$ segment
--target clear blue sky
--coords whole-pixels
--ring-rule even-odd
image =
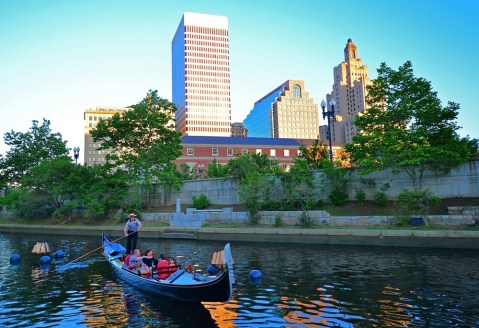
[[[377,69],[382,61],[395,70],[407,60],[412,60],[415,75],[429,80],[444,105],[450,100],[461,104],[458,120],[461,136],[479,137],[477,101],[479,70],[479,0],[405,0],[401,1],[359,0],[332,1],[314,0],[283,1],[279,0],[245,0],[241,1],[175,0],[102,1],[86,0],[77,1],[27,0],[18,1],[0,0],[0,153],[4,154],[7,148],[3,141],[4,133],[12,130],[25,132],[32,126],[31,120],[51,119],[53,132],[60,132],[70,148],[83,145],[83,113],[86,108],[101,106],[126,106],[139,102],[149,89],[157,89],[162,97],[171,100],[171,40],[185,11],[227,16],[229,20],[232,115],[233,121],[242,121],[253,107],[254,102],[288,79],[304,80],[306,89],[318,104],[332,90],[333,68],[343,61],[343,50],[349,37],[357,45],[359,56],[369,68],[370,77],[375,79]]]

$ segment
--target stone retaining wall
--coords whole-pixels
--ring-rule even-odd
[[[353,226],[357,227],[378,226],[390,226],[398,223],[399,218],[394,216],[331,216],[327,211],[309,211],[308,214],[312,219],[315,224],[329,226]],[[207,224],[242,224],[248,221],[248,212],[204,212],[204,222]],[[281,222],[286,225],[297,225],[302,212],[294,211],[260,211],[261,219],[258,223],[268,225],[274,225],[277,217],[281,218]],[[428,215],[428,221],[430,225],[445,226],[456,226],[471,225],[475,224],[475,215]],[[160,221],[169,224],[173,217],[173,213],[142,213],[142,220],[147,221]]]

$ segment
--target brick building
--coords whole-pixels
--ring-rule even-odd
[[[236,155],[247,153],[266,154],[268,158],[278,160],[280,166],[285,170],[289,170],[295,158],[302,143],[295,139],[277,138],[228,137],[192,136],[185,136],[182,138],[183,148],[183,154],[175,162],[177,166],[185,163],[191,166],[199,167],[201,166],[207,169],[209,163],[214,159],[221,164],[226,164],[229,160],[234,159]]]

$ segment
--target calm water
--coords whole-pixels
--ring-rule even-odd
[[[54,262],[48,267],[39,267],[39,255],[30,254],[35,242],[49,242],[53,251],[62,250],[66,256],[63,264],[99,247],[101,238],[14,234],[0,233],[0,244],[3,254],[0,258],[0,327],[227,327],[479,327],[479,256],[476,251],[346,247],[232,243],[236,280],[233,300],[227,304],[187,304],[154,299],[117,279],[111,272],[110,266],[97,251],[65,270],[59,270],[62,264]],[[204,272],[213,252],[222,249],[224,243],[174,240],[139,239],[141,249],[148,247],[181,257],[181,263],[197,263],[196,269]],[[255,285],[249,281],[249,271],[259,269],[263,275],[261,283]],[[13,252],[23,255],[20,264],[13,266],[8,263]]]

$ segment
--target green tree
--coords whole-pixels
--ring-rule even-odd
[[[2,203],[9,206],[18,217],[33,218],[39,218],[52,216],[72,218],[74,210],[82,210],[83,215],[88,218],[101,217],[108,215],[110,211],[120,208],[125,203],[128,190],[128,184],[129,178],[126,172],[121,170],[113,171],[101,165],[90,167],[73,164],[69,158],[58,158],[44,161],[31,170],[30,174],[22,179],[22,186],[13,190],[8,196],[2,199]]]
[[[467,160],[472,155],[468,138],[460,138],[456,132],[459,128],[456,123],[459,108],[459,104],[450,101],[447,106],[443,107],[436,93],[432,89],[430,82],[414,76],[411,62],[408,61],[396,71],[382,63],[378,71],[378,76],[368,88],[368,94],[366,100],[368,108],[364,115],[357,116],[354,122],[358,132],[353,138],[352,143],[346,144],[345,148],[350,154],[351,161],[360,167],[359,173],[365,174],[375,171],[391,168],[394,173],[402,170],[410,176],[414,189],[422,189],[422,178],[425,171],[429,169],[439,172],[446,173],[453,167]]]
[[[216,159],[213,159],[208,165],[208,167],[206,171],[207,176],[210,178],[220,178],[228,176],[229,167],[227,165],[223,165],[219,163],[218,163]]]
[[[283,172],[277,173],[277,175],[281,181],[282,193],[280,202],[281,204],[282,210],[300,210],[304,212],[310,210],[318,201],[318,195],[314,175],[308,164],[308,160],[303,158],[295,158],[292,166],[289,172]]]
[[[341,166],[341,162],[339,161],[332,163],[329,161],[324,161],[323,163],[325,179],[323,179],[323,184],[328,185],[329,191],[329,198],[334,206],[342,206],[346,204],[348,199],[348,185],[350,181],[350,170]]]
[[[314,140],[313,145],[309,146],[302,145],[300,148],[300,153],[298,156],[298,158],[306,159],[308,166],[315,169],[323,169],[323,161],[329,160],[328,147],[318,140]]]
[[[186,163],[183,163],[178,166],[180,167],[176,169],[177,173],[177,175],[182,181],[187,180],[193,180],[197,178],[196,167],[196,165],[190,165]]]
[[[129,186],[130,177],[126,171],[120,170],[110,170],[107,166],[98,165],[90,167],[83,166],[75,176],[70,177],[70,181],[76,185],[74,196],[75,201],[70,204],[74,208],[82,207],[84,218],[90,218],[105,217],[113,211],[122,208],[124,212],[130,212],[137,207],[137,199],[133,199],[128,202]]]
[[[44,119],[41,126],[37,120],[32,121],[32,127],[26,132],[19,132],[11,131],[4,134],[4,141],[10,148],[4,157],[0,155],[0,185],[20,186],[23,177],[28,176],[33,168],[40,164],[43,161],[68,156],[69,150],[66,145],[66,141],[63,141],[60,133],[52,133],[49,120]]]
[[[91,132],[94,142],[100,142],[99,150],[114,150],[106,155],[106,159],[114,168],[125,170],[130,174],[136,184],[143,190],[147,197],[153,184],[162,185],[166,188],[179,188],[181,181],[172,162],[181,155],[181,133],[175,131],[173,116],[176,111],[176,106],[167,100],[159,97],[156,90],[150,90],[143,100],[121,115],[117,113],[109,119],[101,120]]]
[[[229,176],[241,181],[248,173],[252,172],[256,172],[262,174],[269,174],[274,173],[279,171],[278,160],[269,160],[266,154],[252,154],[248,153],[239,155],[234,159],[230,160],[227,165],[229,172]]]
[[[64,207],[66,203],[72,200],[76,185],[71,183],[69,180],[77,166],[71,162],[71,159],[63,157],[55,159],[44,161],[32,169],[29,175],[22,180],[22,187],[28,190],[30,195],[32,198],[43,199],[45,203],[42,205],[49,207],[54,211],[58,211]]]
[[[245,208],[249,213],[249,225],[256,225],[261,218],[259,213],[263,207],[270,199],[270,192],[272,184],[271,181],[271,176],[260,173],[256,171],[246,172],[240,183],[239,196],[241,201]]]

